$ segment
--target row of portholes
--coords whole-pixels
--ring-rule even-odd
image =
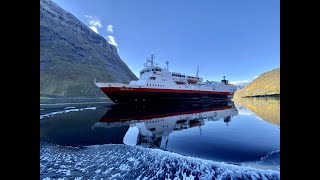
[[[164,87],[164,85],[159,85],[151,84],[147,84],[147,86],[153,86]]]
[[[152,123],[159,122],[163,122],[165,120],[162,119],[160,120],[155,120],[148,122],[145,123]]]

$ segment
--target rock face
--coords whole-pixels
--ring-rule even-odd
[[[280,95],[280,67],[276,69],[272,70],[262,74],[245,87],[241,89],[237,90],[234,96],[236,98],[247,97],[266,96],[276,95]]]
[[[109,43],[106,39],[89,28],[74,16],[61,8],[56,4],[49,0],[40,0],[40,95],[49,95],[75,97],[93,97],[106,96],[94,85],[94,78],[99,82],[122,82],[127,83],[132,80],[136,80],[137,78],[120,58],[117,52],[117,48]]]

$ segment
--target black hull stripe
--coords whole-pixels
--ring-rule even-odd
[[[151,102],[172,101],[221,101],[230,100],[230,96],[229,98],[228,95],[218,94],[204,94],[192,93],[194,94],[188,93],[158,93],[148,93],[128,92],[123,93],[121,92],[109,92],[105,93],[113,102],[118,103],[142,102]]]

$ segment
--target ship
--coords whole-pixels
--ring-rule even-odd
[[[94,131],[105,127],[109,131],[115,128],[119,129],[124,127],[128,128],[128,132],[123,135],[123,143],[125,144],[145,147],[150,148],[159,148],[165,150],[167,149],[168,142],[170,134],[177,131],[183,131],[192,128],[199,128],[199,132],[201,135],[201,126],[204,126],[206,122],[222,121],[228,125],[231,121],[232,117],[236,116],[238,112],[233,102],[220,102],[218,103],[201,105],[197,104],[190,104],[180,105],[172,107],[173,104],[161,107],[153,107],[147,106],[143,107],[125,106],[114,106],[99,120],[101,121],[95,123],[92,128]],[[139,129],[135,137],[134,138],[132,133],[128,133],[131,129]]]
[[[166,61],[166,67],[162,68],[155,63],[155,55],[151,53],[151,56],[147,58],[147,62],[144,64],[144,68],[140,72],[139,80],[134,80],[129,83],[130,84],[110,82],[94,82],[114,103],[137,103],[162,102],[173,101],[196,102],[219,101],[228,101],[232,99],[237,87],[229,82],[225,77],[225,75],[221,81],[209,81],[203,82],[203,78],[199,77],[199,67],[197,68],[197,72],[195,76],[187,75],[180,73],[169,71],[169,61]]]

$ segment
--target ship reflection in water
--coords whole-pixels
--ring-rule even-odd
[[[173,104],[164,106],[146,106],[142,105],[138,106],[118,105],[114,105],[111,110],[109,110],[101,120],[93,125],[93,130],[100,128],[105,128],[109,129],[124,126],[129,128],[123,138],[123,143],[129,145],[136,145],[145,147],[167,149],[170,134],[177,131],[181,131],[192,128],[196,128],[200,136],[202,133],[201,126],[204,126],[206,122],[224,120],[222,121],[228,125],[231,121],[232,117],[239,113],[232,102],[218,102],[220,103],[204,104],[206,105],[200,104],[178,105]]]
[[[218,102],[220,103],[200,104],[189,104],[125,105],[117,104],[101,107],[91,108],[54,110],[55,112],[50,115],[40,115],[40,140],[64,146],[72,146],[83,147],[92,145],[111,144],[123,144],[131,146],[139,146],[145,148],[155,148],[173,152],[183,155],[223,162],[239,163],[249,161],[260,161],[262,157],[269,153],[280,149],[280,127],[264,120],[248,110],[244,111],[244,107],[236,108],[233,102]],[[42,113],[47,114],[44,109]]]

